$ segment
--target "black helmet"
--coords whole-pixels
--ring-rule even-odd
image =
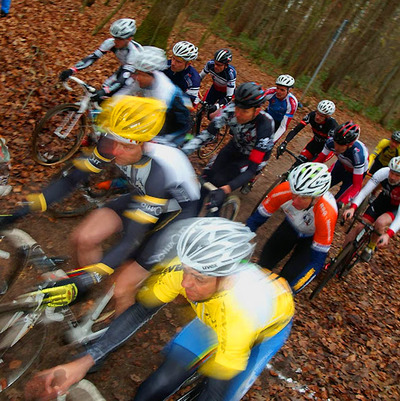
[[[225,48],[224,48],[216,51],[214,55],[214,61],[221,62],[219,63],[227,64],[232,61],[232,53],[229,49]]]
[[[235,93],[234,104],[240,108],[247,109],[254,107],[259,107],[265,102],[266,98],[266,92],[263,87],[255,82],[248,82],[244,83],[237,87]]]
[[[392,134],[391,139],[392,139],[397,142],[400,142],[400,131],[394,131]]]
[[[337,127],[334,132],[333,137],[334,142],[338,143],[340,145],[347,145],[355,141],[359,137],[360,133],[360,127],[352,121],[349,121]]]

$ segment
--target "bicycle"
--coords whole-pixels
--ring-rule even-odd
[[[240,200],[238,196],[230,194],[226,197],[223,203],[219,208],[215,207],[211,208],[209,206],[209,194],[205,197],[202,208],[200,211],[199,216],[204,217],[214,217],[218,211],[218,216],[234,221],[239,213],[240,205]],[[203,177],[199,177],[200,183],[206,190],[210,192],[218,189],[216,186],[209,182],[204,181]]]
[[[359,216],[355,216],[352,222],[346,232],[347,235],[357,221],[363,224],[363,228],[353,241],[349,242],[339,253],[336,257],[331,258],[324,267],[325,272],[321,280],[310,295],[310,300],[314,300],[321,291],[333,277],[338,276],[339,279],[346,277],[354,266],[360,261],[362,252],[369,243],[373,233],[379,234],[371,224],[365,221]]]
[[[0,393],[12,385],[28,370],[39,355],[44,345],[47,334],[47,328],[45,324],[40,324],[46,321],[60,321],[60,312],[53,309],[48,311],[42,304],[40,297],[27,297],[17,298],[10,302],[0,304]],[[1,231],[2,240],[7,239],[13,247],[13,251],[2,251],[2,257],[7,256],[14,261],[12,275],[9,284],[14,283],[16,279],[23,274],[28,266],[34,267],[34,271],[40,274],[54,270],[64,259],[47,257],[42,249],[30,235],[19,229]],[[72,316],[68,308],[64,308],[61,314]],[[24,284],[29,281],[29,274],[24,274]],[[8,297],[8,291],[4,297]]]
[[[197,154],[200,159],[207,159],[213,154],[221,147],[230,127],[226,126],[217,132],[214,138],[204,144],[197,150]],[[202,125],[204,125],[204,118],[207,119],[210,108],[214,105],[209,104],[202,100],[199,104],[200,105],[195,112],[193,121],[192,132],[192,136],[195,137],[199,135],[202,129]]]
[[[47,212],[53,217],[58,218],[81,216],[94,209],[102,207],[108,202],[117,196],[129,193],[131,187],[126,179],[122,178],[106,179],[113,175],[116,170],[115,166],[111,166],[99,175],[91,175],[88,180],[82,183],[70,194],[66,197],[55,203],[50,205]],[[65,170],[62,174],[64,174],[69,170]]]
[[[77,103],[67,103],[56,106],[47,111],[44,117],[37,124],[33,132],[31,144],[32,157],[38,163],[45,166],[57,165],[64,162],[72,157],[79,149],[84,138],[88,135],[93,142],[97,142],[96,116],[99,111],[99,105],[91,100],[92,95],[96,92],[96,88],[73,76],[68,78],[79,84],[83,91],[83,95]],[[67,90],[72,91],[72,88],[66,83],[62,83]]]
[[[257,210],[259,206],[268,194],[278,185],[286,181],[287,181],[289,175],[292,170],[297,166],[305,162],[305,160],[295,154],[288,149],[285,149],[285,153],[286,152],[290,155],[296,160],[287,171],[283,173],[278,175],[274,181],[269,185],[254,208],[253,209],[251,213],[252,214]],[[259,174],[263,175],[262,170]],[[255,181],[255,179],[252,184],[253,186]],[[277,156],[278,160],[280,156]]]

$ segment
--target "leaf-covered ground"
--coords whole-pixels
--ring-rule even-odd
[[[297,309],[291,337],[245,398],[247,400],[400,400],[399,359],[400,326],[399,321],[399,243],[397,239],[390,244],[389,250],[380,251],[370,264],[361,263],[342,281],[335,280],[313,303],[308,300],[313,284],[296,298]],[[2,209],[10,208],[26,194],[41,187],[59,169],[39,167],[30,157],[29,141],[34,124],[48,108],[72,97],[63,90],[57,80],[58,73],[94,50],[108,35],[108,26],[95,37],[90,36],[91,31],[117,4],[116,0],[110,1],[108,7],[99,0],[83,14],[79,12],[80,2],[73,0],[56,1],[48,0],[13,0],[9,17],[0,20],[0,116],[0,134],[6,138],[13,157],[10,182],[15,187],[12,196],[2,202]],[[100,371],[87,377],[100,389],[107,400],[129,401],[138,385],[161,361],[160,349],[188,318],[186,310],[176,305],[172,305],[163,311],[128,343],[111,356]],[[29,232],[51,254],[71,253],[67,236],[80,219],[56,220],[43,216],[31,216],[17,225]],[[255,80],[267,87],[273,85],[275,76],[284,71],[276,71],[270,75],[259,68],[269,66],[252,64],[233,41],[229,42],[212,36],[201,50],[195,66],[200,70],[216,49],[227,46],[232,48],[239,82]],[[244,221],[261,195],[265,187],[275,175],[289,167],[291,161],[286,157],[278,161],[272,158],[265,176],[260,178],[252,192],[246,196],[241,195],[242,205],[239,219]],[[349,112],[339,103],[335,117],[340,123],[352,118],[362,126],[361,139],[372,149],[379,139],[388,137],[390,133],[359,115]],[[50,367],[68,359],[72,348],[64,346],[56,328],[49,330],[49,345],[34,369]],[[78,75],[97,87],[118,65],[111,55]],[[202,25],[186,22],[183,27],[172,34],[170,43],[180,40],[187,40],[197,43],[204,29]],[[146,2],[128,2],[114,18],[133,17],[140,23],[148,9]],[[24,383],[20,382],[0,397],[3,400],[22,400]],[[277,215],[258,234],[258,250],[280,219]],[[310,138],[310,132],[306,129],[290,145],[298,152]],[[342,228],[338,227],[334,250],[340,246]],[[311,109],[306,107],[298,111],[295,122]],[[314,108],[319,99],[307,98],[305,102]],[[200,169],[200,163],[193,157],[193,163]],[[300,99],[302,93],[294,91]]]

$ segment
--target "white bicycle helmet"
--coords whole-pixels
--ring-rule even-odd
[[[391,136],[391,140],[392,139],[395,141],[400,142],[400,131],[394,131]]]
[[[276,85],[279,85],[284,86],[289,88],[293,87],[295,83],[295,79],[291,76],[287,74],[283,74],[285,75],[280,75],[276,80]]]
[[[250,257],[256,244],[250,243],[250,240],[256,236],[251,230],[243,224],[218,217],[213,218],[207,217],[198,219],[187,228],[185,232],[181,235],[177,244],[177,253],[182,263],[197,271],[202,274],[209,276],[225,276],[237,273],[245,268],[246,264],[241,261]]]
[[[326,165],[321,163],[307,162],[296,167],[292,170],[288,178],[291,190],[293,194],[303,196],[317,197],[325,194],[329,190],[331,182],[331,175]]]
[[[134,19],[123,18],[116,21],[111,25],[110,30],[111,35],[115,38],[124,39],[126,39],[132,36],[136,33],[136,23]]]
[[[335,111],[335,105],[332,101],[328,100],[323,100],[319,102],[317,108],[318,112],[325,115],[332,115]]]
[[[398,157],[393,157],[390,161],[388,166],[390,169],[392,171],[396,173],[400,174],[400,156],[396,156]]]
[[[142,50],[138,52],[133,61],[133,67],[137,70],[144,72],[162,71],[168,68],[167,60],[165,51],[159,48],[151,46],[143,46]]]
[[[180,41],[175,44],[173,48],[173,54],[177,57],[179,57],[187,61],[195,60],[198,56],[198,47],[187,41]]]

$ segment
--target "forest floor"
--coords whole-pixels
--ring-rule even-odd
[[[243,400],[400,400],[400,365],[399,280],[395,279],[398,273],[400,242],[395,238],[387,250],[379,251],[369,264],[359,263],[343,281],[334,280],[313,303],[308,298],[315,284],[312,284],[296,297],[296,313],[291,335],[286,344],[273,360],[271,368],[266,369]],[[11,209],[29,193],[43,186],[60,169],[37,166],[30,157],[29,141],[35,124],[48,108],[70,98],[57,81],[58,73],[92,52],[108,35],[108,29],[103,29],[95,38],[90,35],[91,31],[117,4],[117,0],[111,0],[108,6],[98,1],[83,13],[79,12],[80,2],[76,0],[55,1],[51,0],[13,0],[9,17],[0,20],[0,79],[2,95],[0,99],[0,135],[6,138],[12,155],[12,167],[10,181],[14,188],[12,194],[1,202],[2,210]],[[111,355],[98,372],[88,376],[108,401],[126,401],[131,399],[138,385],[152,372],[162,359],[161,349],[188,318],[187,310],[171,304],[161,312],[120,349]],[[73,254],[67,238],[80,219],[53,219],[46,215],[33,215],[16,224],[33,236],[50,255]],[[233,64],[238,72],[238,83],[253,80],[261,83],[266,87],[273,86],[275,77],[284,71],[268,74],[246,57],[233,42],[211,36],[200,50],[200,55],[194,64],[199,71],[217,48],[230,46],[234,55]],[[45,369],[67,360],[79,351],[63,345],[59,328],[50,326],[46,348],[32,370],[14,386],[0,395],[0,400],[24,400],[24,383],[34,371]],[[278,160],[272,157],[264,175],[258,180],[250,195],[240,195],[242,202],[239,220],[244,222],[266,187],[276,175],[286,170],[291,164],[290,158],[285,156]],[[379,139],[390,136],[389,132],[358,114],[348,111],[339,102],[335,116],[340,123],[352,119],[359,123],[362,131],[361,138],[371,151]],[[78,75],[96,86],[118,66],[112,56],[107,56],[94,65]],[[182,30],[171,35],[170,45],[179,40],[188,40],[197,44],[204,30],[202,24],[186,22]],[[145,2],[128,2],[113,18],[132,17],[140,24],[148,9]],[[280,221],[281,216],[276,215],[258,233],[258,253],[265,240]],[[307,127],[289,146],[298,153],[312,136]],[[291,126],[295,125],[304,115],[314,108],[320,99],[309,97],[302,102],[311,105],[299,109]],[[332,252],[336,252],[343,237],[343,228],[339,227]],[[201,169],[201,163],[192,156],[196,168]],[[301,99],[301,93],[295,89],[294,93]]]

